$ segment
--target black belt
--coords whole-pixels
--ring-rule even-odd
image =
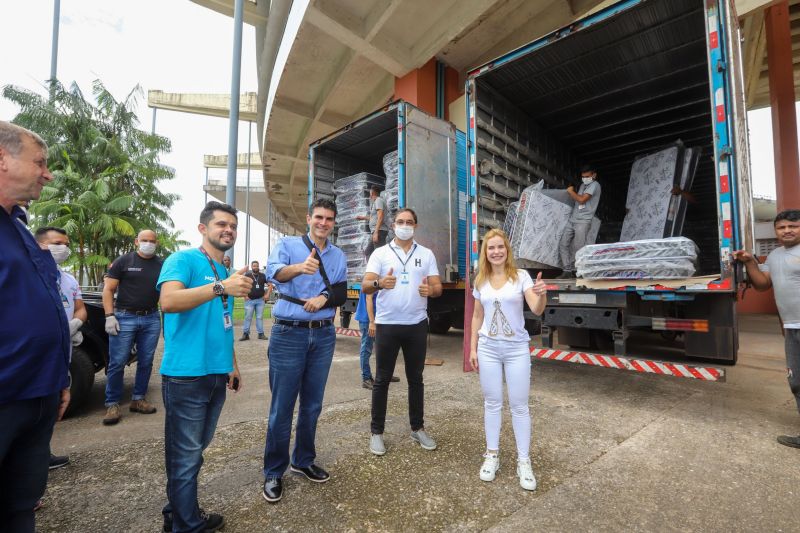
[[[315,329],[331,325],[334,323],[332,319],[323,320],[301,321],[286,320],[274,318],[274,324],[296,327]]]
[[[117,311],[125,312],[128,313],[140,316],[143,316],[159,312],[158,311],[158,307],[153,308],[141,310],[133,309],[118,308]]]

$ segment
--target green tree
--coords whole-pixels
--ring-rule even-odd
[[[166,254],[188,244],[175,230],[169,211],[180,196],[160,191],[160,183],[174,178],[174,170],[160,162],[160,155],[170,151],[171,143],[167,138],[140,130],[135,108],[143,90],[137,85],[122,101],[116,100],[99,79],[93,83],[92,100],[87,99],[74,82],[68,89],[57,81],[51,82],[50,98],[23,88],[8,85],[3,88],[3,96],[18,105],[21,111],[12,121],[37,133],[49,144],[49,165],[56,179],[44,189],[40,199],[30,207],[33,228],[49,225],[63,227],[69,234],[75,253],[69,264],[76,269],[81,279],[92,285],[97,285],[109,263],[121,254],[131,250],[133,237],[142,229],[153,229],[159,234],[162,253]]]

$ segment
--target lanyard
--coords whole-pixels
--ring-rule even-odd
[[[215,280],[219,282],[220,280],[216,267],[213,260],[204,248],[200,245],[199,249],[204,255],[208,261],[214,274]],[[226,294],[223,293],[220,297],[222,298],[223,306],[225,308],[227,308],[227,302],[228,298]]]
[[[393,252],[396,256],[402,265],[403,267],[403,272],[406,272],[406,266],[408,262],[409,262],[415,251],[417,247],[417,244],[415,243],[412,248],[410,253],[404,262],[394,248],[390,244],[389,247]]]

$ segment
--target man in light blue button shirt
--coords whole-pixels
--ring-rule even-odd
[[[335,224],[336,206],[331,200],[319,199],[310,206],[307,221],[309,228],[308,238],[313,244],[313,250],[309,249],[303,237],[289,237],[282,239],[269,257],[266,271],[267,279],[274,283],[279,299],[273,308],[274,322],[271,333],[268,351],[271,396],[264,459],[265,482],[262,495],[268,502],[275,503],[281,499],[283,491],[282,477],[287,467],[314,482],[321,483],[329,479],[329,473],[315,465],[315,433],[335,345],[335,330],[333,326],[334,308],[323,308],[332,295],[320,272],[322,265],[332,286],[346,281],[346,259],[342,251],[327,240]],[[299,395],[300,403],[296,426],[295,444],[290,464],[289,451],[293,411]]]

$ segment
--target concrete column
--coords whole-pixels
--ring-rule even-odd
[[[773,134],[776,181],[777,209],[800,208],[800,160],[798,153],[797,119],[796,117],[791,34],[788,2],[785,0],[765,9],[765,21],[769,75],[769,81]]]

